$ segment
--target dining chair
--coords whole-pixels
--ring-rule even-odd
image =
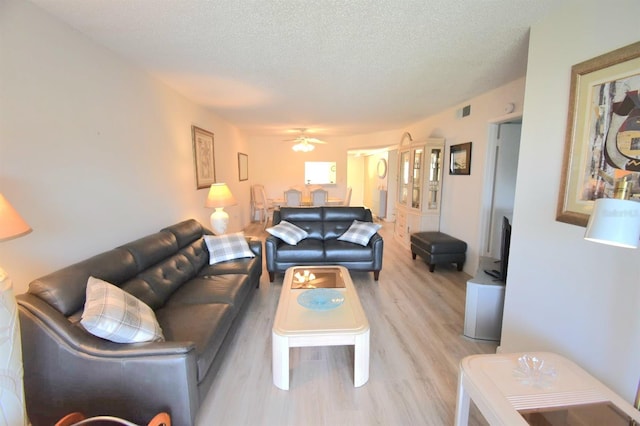
[[[251,186],[251,221],[255,220],[256,213],[260,213],[260,222],[264,221],[264,216],[266,213],[266,205],[262,201],[262,193],[264,190],[264,186],[260,184],[255,184]]]
[[[318,188],[311,191],[311,202],[312,206],[323,206],[327,204],[328,198],[328,192],[322,188]]]
[[[270,216],[270,212],[275,208],[272,204],[269,199],[267,199],[265,190],[264,185],[256,184],[252,186],[252,221],[254,218],[256,213],[260,213],[260,222],[263,223],[266,229]]]
[[[347,187],[347,189],[344,200],[343,201],[343,206],[349,206],[352,192],[352,187]]]
[[[301,206],[302,198],[302,192],[296,189],[290,189],[284,192],[285,201],[285,205],[289,207],[297,207]]]
[[[271,216],[271,214],[275,207],[272,200],[268,199],[266,193],[264,186],[261,186],[259,196],[260,194],[260,202],[263,206],[261,219],[264,219],[264,229],[267,225]]]

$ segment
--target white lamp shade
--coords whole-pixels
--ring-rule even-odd
[[[211,185],[205,204],[205,207],[212,208],[217,208],[231,206],[238,204],[235,198],[232,194],[226,183],[217,183]]]
[[[32,230],[29,226],[0,192],[0,241],[2,241],[18,237],[28,233]]]
[[[635,201],[619,199],[606,199],[602,198],[595,201],[594,209],[590,217],[585,234],[585,239],[590,241],[627,248],[637,248],[640,238],[640,203]]]

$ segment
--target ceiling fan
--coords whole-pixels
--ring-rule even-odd
[[[293,150],[297,152],[308,152],[312,151],[315,147],[315,146],[311,144],[326,144],[326,142],[316,138],[306,136],[305,133],[307,129],[305,128],[298,128],[294,130],[300,131],[300,135],[294,139],[284,140],[290,142],[297,142],[292,147]]]

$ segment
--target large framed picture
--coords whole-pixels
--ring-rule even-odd
[[[471,156],[472,142],[468,142],[463,144],[453,145],[450,148],[450,167],[449,174],[456,175],[470,175]]]
[[[198,127],[192,125],[192,135],[197,189],[208,188],[212,184],[216,182],[215,173],[214,142],[214,134]]]
[[[571,68],[571,81],[568,117],[563,165],[556,218],[559,221],[586,227],[595,199],[614,197],[615,184],[633,182],[631,196],[637,198],[640,190],[640,100],[638,92],[640,88],[640,42],[638,42],[575,65]]]

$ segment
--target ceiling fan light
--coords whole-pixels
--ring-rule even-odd
[[[314,146],[305,141],[302,141],[292,146],[292,149],[296,152],[309,152],[313,150]]]

